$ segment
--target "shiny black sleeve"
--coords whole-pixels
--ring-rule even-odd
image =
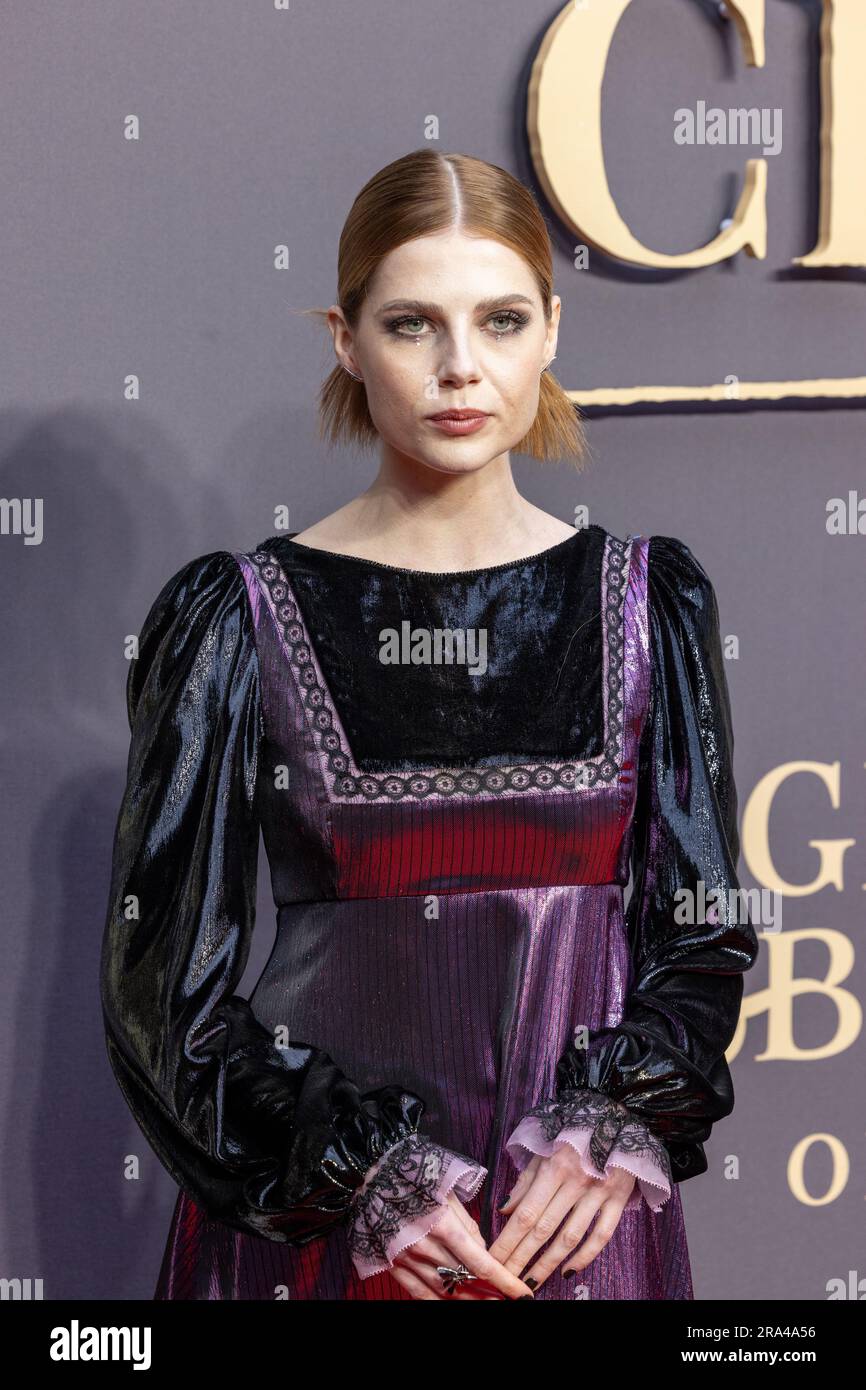
[[[716,595],[706,574],[685,543],[667,536],[650,537],[648,616],[652,672],[650,706],[641,737],[631,859],[633,886],[625,917],[634,970],[625,1015],[619,1026],[593,1032],[585,1049],[570,1043],[556,1069],[557,1094],[579,1087],[595,1089],[620,1102],[664,1143],[675,1182],[707,1169],[703,1145],[714,1123],[731,1112],[735,1100],[725,1053],[736,1030],[743,992],[743,973],[755,963],[759,943],[739,894],[737,798],[733,774],[733,736]],[[699,884],[724,894],[715,922],[709,906],[702,912]],[[695,909],[690,924],[681,890],[689,890]]]
[[[100,985],[109,1060],[127,1103],[153,1149],[175,1180],[211,1215],[239,1230],[300,1246],[349,1220],[349,1203],[369,1168],[395,1143],[416,1132],[425,1102],[396,1084],[361,1094],[324,1051],[295,1040],[281,1048],[236,990],[246,964],[254,923],[258,853],[257,762],[262,723],[255,639],[242,571],[229,551],[217,551],[190,561],[167,582],[148,613],[126,684],[131,735],[126,782],[114,838],[110,894],[102,949]]]

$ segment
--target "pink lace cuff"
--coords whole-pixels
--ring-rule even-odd
[[[450,1151],[417,1131],[397,1141],[368,1169],[362,1184],[355,1192],[349,1205],[348,1245],[353,1264],[362,1279],[389,1269],[398,1253],[424,1237],[444,1214],[446,1199],[453,1188],[464,1202],[475,1196],[487,1174],[487,1169],[468,1156]]]
[[[531,1154],[550,1156],[558,1145],[566,1142],[578,1153],[584,1170],[596,1179],[602,1179],[608,1167],[620,1167],[631,1173],[637,1180],[624,1210],[635,1210],[644,1199],[653,1211],[659,1211],[670,1196],[672,1180],[669,1155],[663,1143],[625,1106],[601,1092],[586,1088],[565,1090],[560,1096],[534,1107],[519,1123],[506,1142],[506,1149],[520,1171],[525,1167]]]

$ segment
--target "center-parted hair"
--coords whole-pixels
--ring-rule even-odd
[[[356,326],[371,277],[386,254],[412,239],[448,230],[498,240],[522,257],[534,275],[547,321],[550,317],[553,288],[552,252],[548,229],[536,199],[524,185],[504,168],[471,156],[419,148],[380,169],[360,190],[346,219],[339,242],[337,300],[351,328]],[[571,458],[580,468],[588,451],[580,413],[548,369],[541,374],[537,415],[527,435],[513,447],[516,452],[540,459]],[[379,437],[369,410],[364,382],[354,380],[338,363],[324,382],[319,393],[320,433],[334,444],[342,441],[370,447]],[[314,315],[324,317],[326,310],[313,310]]]

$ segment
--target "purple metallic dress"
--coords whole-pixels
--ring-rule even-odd
[[[490,1244],[508,1219],[497,1211],[530,1156],[569,1141],[596,1177],[617,1162],[639,1178],[611,1241],[573,1281],[554,1272],[535,1293],[541,1299],[689,1299],[694,1296],[678,1183],[707,1169],[702,1142],[734,1103],[726,1057],[757,942],[750,924],[717,917],[683,927],[674,916],[674,893],[685,886],[736,892],[737,833],[730,718],[713,589],[688,547],[670,537],[617,537],[594,525],[533,557],[483,569],[438,575],[303,547],[284,534],[247,553],[215,552],[190,562],[168,582],[148,615],[127,689],[132,738],[127,789],[118,822],[101,976],[109,1058],[134,1116],[181,1189],[154,1297],[158,1299],[410,1299],[389,1271],[394,1252],[431,1228],[453,1184]],[[259,826],[267,852],[278,925],[274,949],[248,1001],[236,994],[253,928]]]

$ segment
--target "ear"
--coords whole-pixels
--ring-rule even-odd
[[[545,340],[543,357],[542,361],[550,361],[555,355],[557,350],[558,332],[561,309],[561,298],[554,294],[551,299],[551,313],[549,325]]]
[[[327,323],[332,336],[335,351],[339,364],[352,374],[360,379],[361,375],[354,354],[354,341],[352,332],[339,305],[331,305],[327,313]]]

